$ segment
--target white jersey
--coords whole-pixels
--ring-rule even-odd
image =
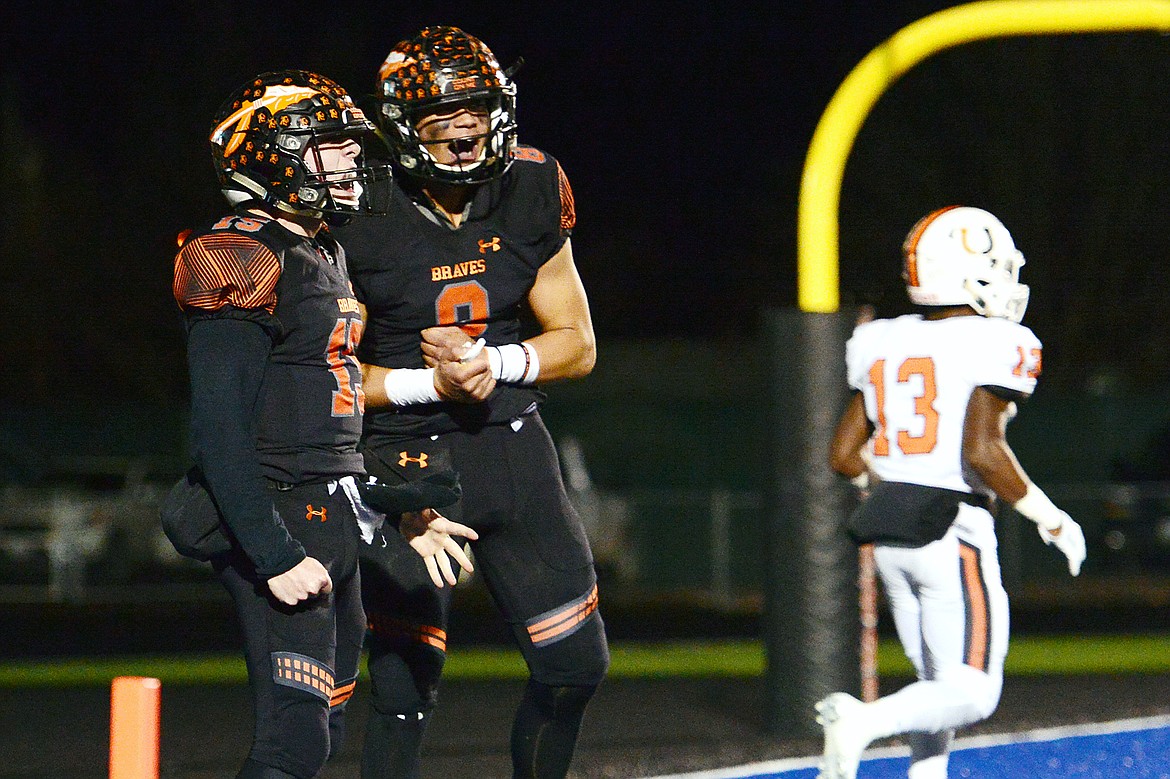
[[[998,387],[1025,396],[1033,394],[1041,368],[1041,343],[1028,327],[1004,319],[970,315],[928,320],[919,315],[906,315],[891,319],[881,319],[859,325],[845,347],[848,385],[863,392],[867,416],[876,429],[868,444],[872,456],[871,469],[883,481],[904,482],[967,492],[986,492],[973,472],[963,467],[962,436],[968,401],[977,386]]]

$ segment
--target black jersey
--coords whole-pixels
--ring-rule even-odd
[[[248,213],[238,213],[187,239],[175,261],[174,294],[192,324],[200,318],[238,318],[254,320],[270,333],[272,344],[256,410],[256,449],[264,475],[276,481],[298,483],[324,477],[364,473],[361,457],[357,450],[364,404],[360,367],[355,357],[355,345],[361,338],[363,322],[348,278],[344,251],[324,229],[313,239],[293,234],[277,222]]]
[[[576,221],[572,194],[567,178],[554,158],[530,146],[516,149],[513,164],[502,178],[479,186],[458,229],[433,214],[409,179],[395,179],[390,186],[388,216],[356,220],[335,232],[347,251],[356,294],[367,307],[368,326],[358,354],[363,362],[390,368],[423,368],[420,330],[438,325],[459,325],[473,338],[483,337],[490,346],[520,341],[521,317],[539,269],[562,248]],[[482,404],[434,403],[372,411],[366,417],[366,432],[408,437],[503,422],[523,413],[545,397],[535,387],[499,384],[489,399]]]

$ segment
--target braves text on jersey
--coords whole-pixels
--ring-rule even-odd
[[[359,352],[362,361],[389,368],[423,368],[420,331],[438,325],[459,325],[472,338],[483,337],[490,346],[520,341],[528,294],[542,265],[560,250],[576,222],[571,188],[556,159],[532,147],[520,147],[508,172],[500,179],[479,186],[458,229],[437,218],[425,204],[425,197],[408,178],[400,177],[389,183],[389,213],[386,217],[356,220],[337,231],[338,240],[345,244],[356,294],[367,308],[368,327]],[[484,404],[435,403],[372,411],[366,416],[366,432],[405,437],[445,432],[466,426],[505,422],[539,403],[544,395],[532,386],[500,385]]]

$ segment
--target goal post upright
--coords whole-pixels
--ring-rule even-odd
[[[870,52],[840,84],[814,130],[802,174],[798,203],[797,234],[798,309],[807,312],[833,313],[839,308],[839,199],[846,161],[861,127],[877,100],[906,72],[933,54],[967,43],[994,38],[1063,34],[1152,31],[1170,32],[1170,3],[1166,0],[982,0],[939,11],[903,28]]]
[[[967,43],[993,38],[1111,32],[1170,31],[1170,0],[981,0],[938,11],[901,29],[863,58],[837,89],[816,126],[802,171],[797,214],[797,311],[771,311],[765,326],[766,347],[772,355],[770,438],[772,465],[768,477],[765,522],[769,543],[766,553],[763,634],[766,658],[765,727],[775,735],[807,735],[816,731],[810,703],[832,689],[859,687],[857,596],[840,593],[843,578],[856,588],[856,552],[843,558],[840,529],[845,505],[843,486],[827,484],[816,471],[828,472],[825,456],[834,421],[825,417],[844,404],[845,386],[820,383],[842,374],[846,319],[839,310],[839,204],[845,164],[861,127],[878,99],[906,72],[933,54]],[[828,608],[818,599],[844,597],[848,609]],[[843,664],[851,662],[854,680],[842,686]],[[820,523],[831,522],[838,531],[829,539]],[[822,360],[837,361],[833,367],[816,364]]]

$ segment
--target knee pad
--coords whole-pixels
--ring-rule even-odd
[[[330,705],[335,694],[332,670],[307,655],[278,651],[272,655],[273,671],[270,706],[258,712],[255,737],[250,756],[256,763],[282,771],[295,777],[314,777],[321,769],[330,754]]]
[[[529,666],[531,678],[551,687],[571,686],[595,687],[601,683],[608,670],[610,657],[603,623],[599,614],[595,614],[574,633],[556,642],[539,647],[525,646],[525,658]]]
[[[569,685],[551,686],[535,680],[530,680],[525,690],[524,698],[532,702],[537,709],[550,720],[579,721],[588,703],[596,692],[598,685]]]
[[[987,719],[996,710],[1002,691],[1003,676],[988,673],[966,665],[961,665],[941,672],[936,679],[964,692],[979,719]]]
[[[421,771],[421,745],[429,719],[429,712],[416,712],[392,714],[378,712],[375,708],[367,721],[365,739],[362,752],[361,775],[364,779],[418,779]]]
[[[328,710],[321,702],[297,691],[286,692],[278,690],[275,697],[276,718],[274,723],[278,736],[270,735],[263,744],[256,744],[251,753],[255,756],[263,750],[264,762],[297,777],[311,778],[318,774],[330,755],[330,727]]]

